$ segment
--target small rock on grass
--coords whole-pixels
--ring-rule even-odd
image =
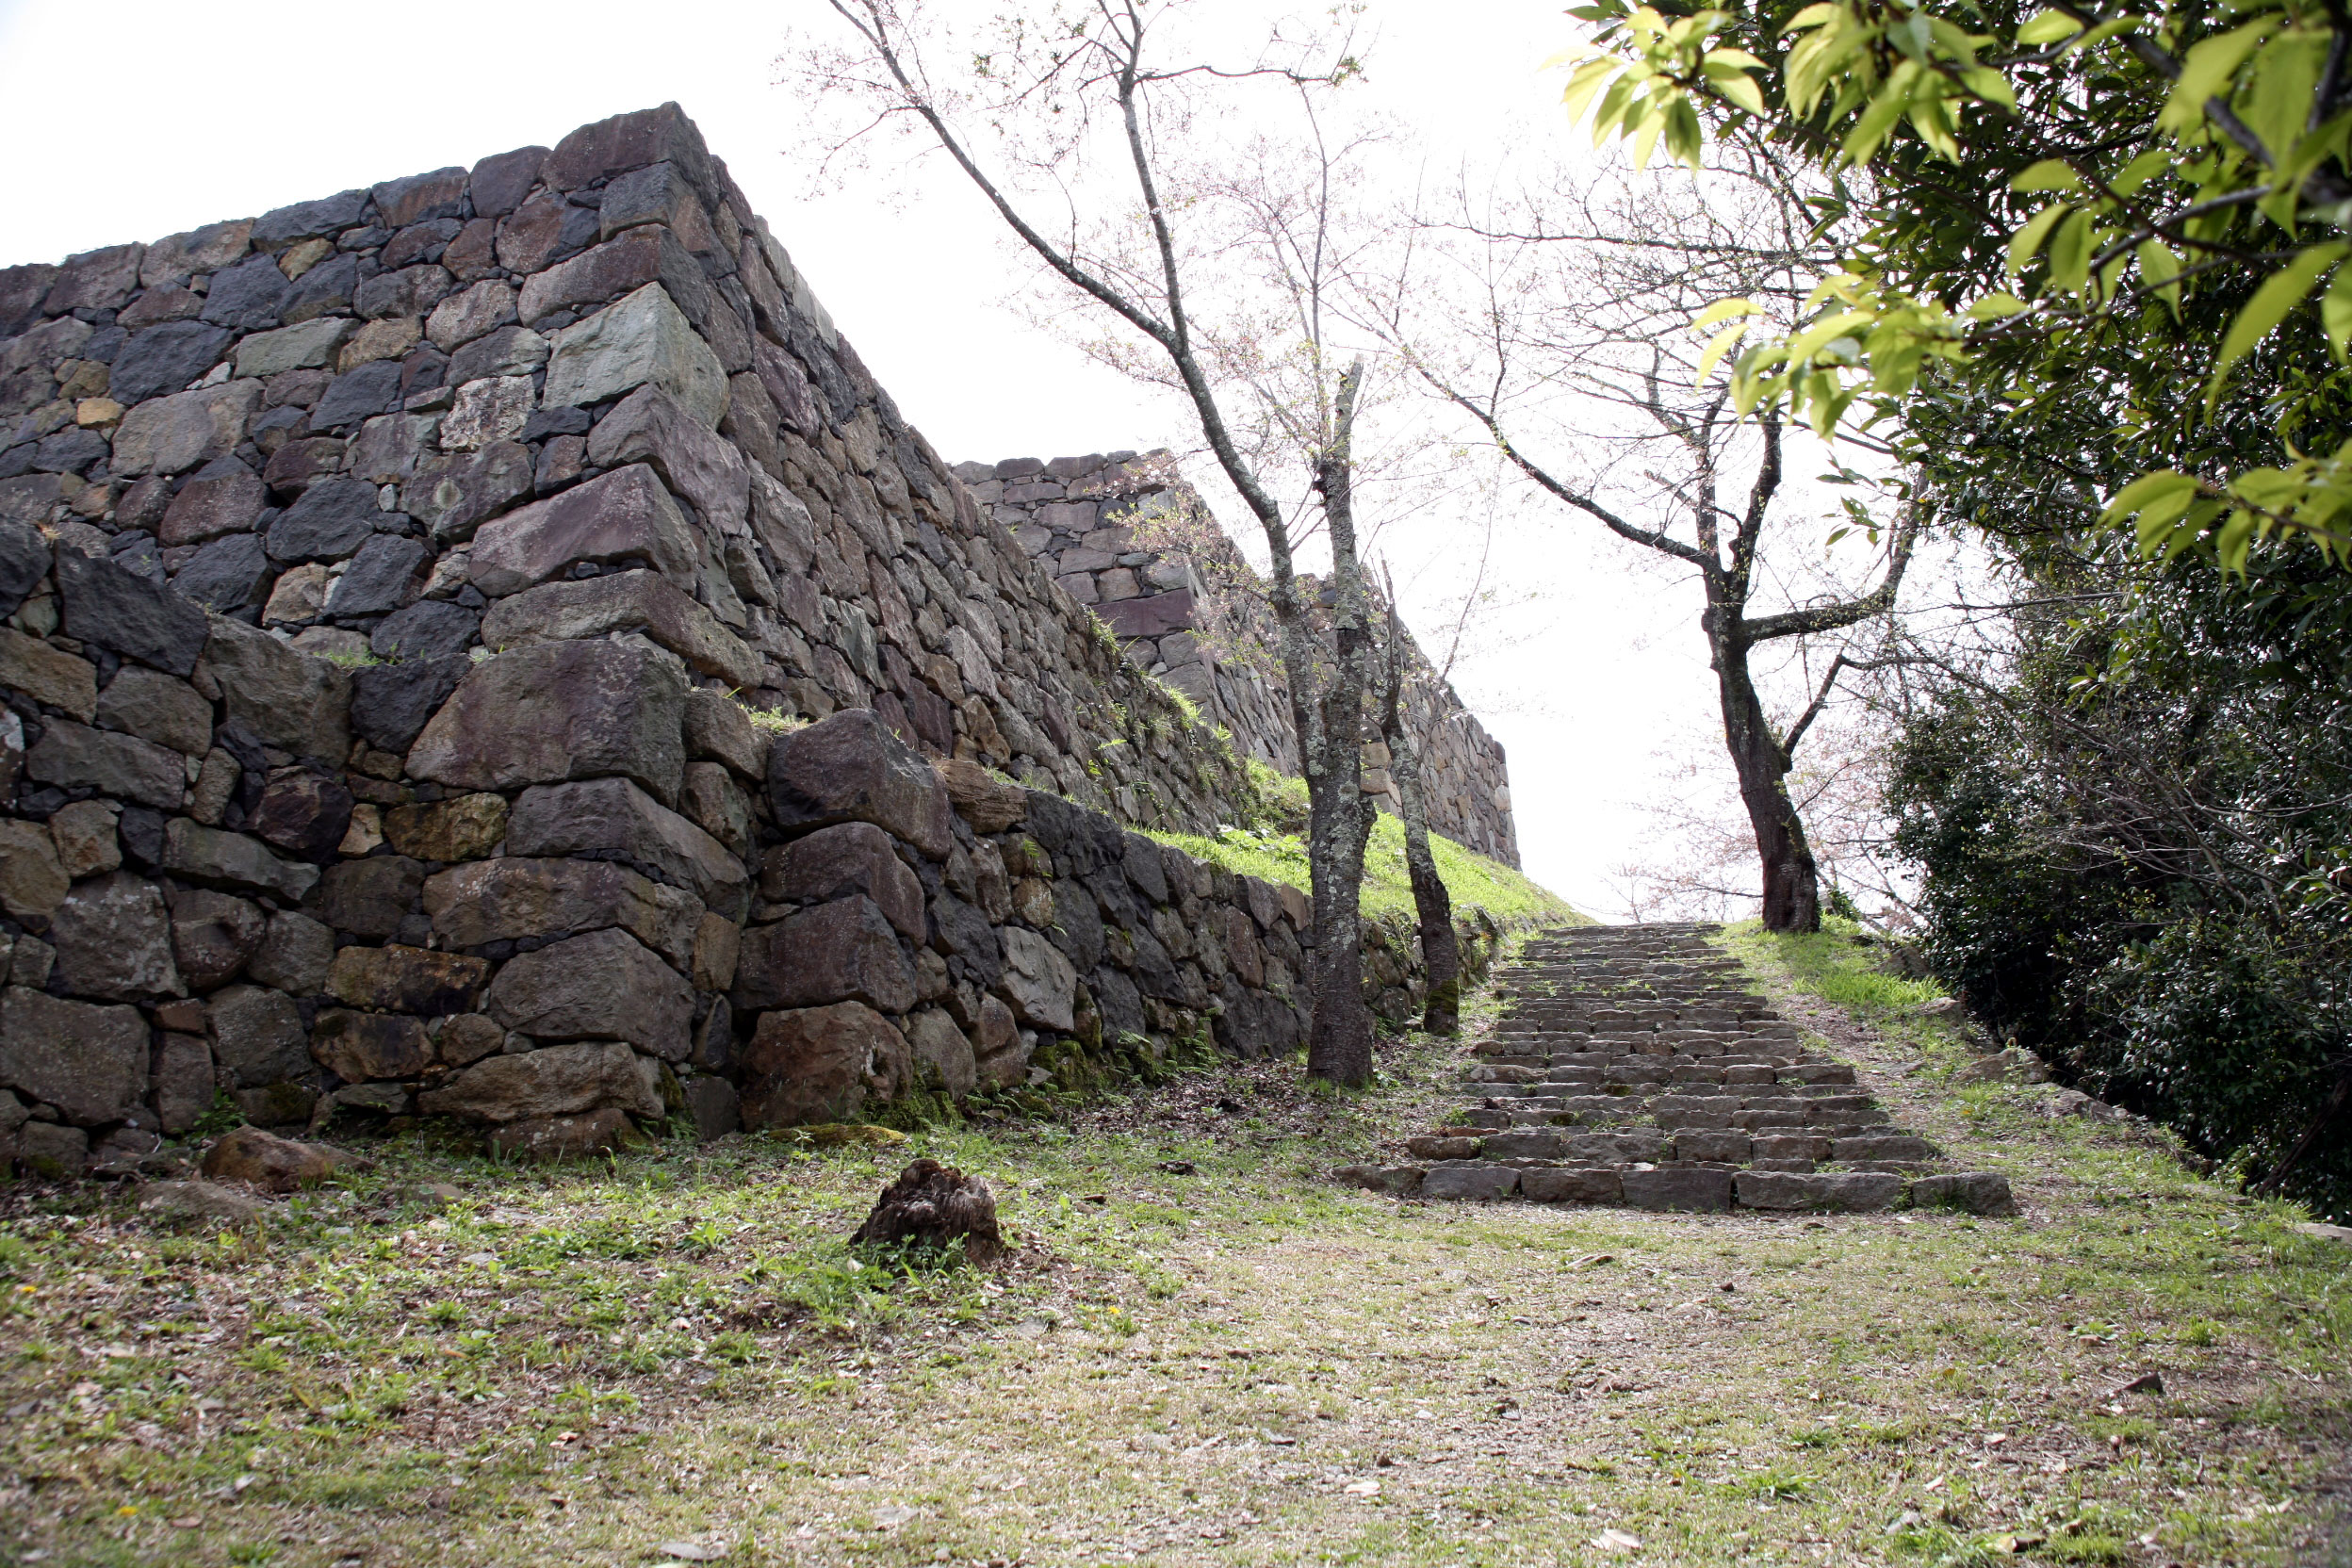
[[[263,1205],[253,1198],[210,1182],[201,1181],[151,1182],[141,1188],[139,1200],[139,1211],[167,1221],[215,1220],[231,1226],[256,1222],[264,1211]]]
[[[286,1191],[328,1179],[342,1169],[362,1164],[356,1156],[335,1147],[283,1138],[256,1127],[244,1126],[228,1133],[205,1154],[202,1168],[204,1176],[217,1180],[242,1181],[270,1191]]]

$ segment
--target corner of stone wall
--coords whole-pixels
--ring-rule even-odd
[[[498,1148],[541,1156],[613,1146],[637,1122],[730,1128],[880,1115],[907,1097],[1030,1087],[1036,1076],[1166,1060],[1190,1039],[1253,1055],[1300,1039],[1301,895],[1206,868],[1129,829],[1211,828],[1250,796],[1243,764],[1129,662],[907,427],[688,121],[668,105],[508,154],[140,244],[0,273],[0,1159],[39,1172],[133,1172],[219,1111],[296,1131],[348,1118],[458,1118]]]

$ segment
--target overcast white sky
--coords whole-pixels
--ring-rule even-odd
[[[971,192],[942,179],[894,204],[865,188],[810,196],[805,161],[787,155],[806,122],[794,90],[776,86],[774,60],[789,21],[821,22],[824,1],[529,4],[479,0],[456,8],[322,7],[310,0],[236,0],[224,7],[122,0],[95,10],[84,0],[0,0],[0,145],[13,149],[0,220],[0,266],[165,234],[534,142],[551,144],[579,123],[675,98],[692,115],[903,410],[952,461],[1191,445],[1184,413],[1030,328],[1006,302],[1028,279]],[[1533,506],[1503,519],[1493,571],[1497,581],[1542,597],[1497,629],[1518,640],[1459,669],[1457,683],[1508,749],[1525,865],[1537,878],[1604,918],[1617,912],[1608,871],[1646,852],[1638,801],[1660,785],[1659,746],[1704,733],[1713,692],[1697,630],[1697,586],[1580,520]],[[1559,0],[1394,0],[1375,6],[1374,84],[1401,106],[1466,139],[1571,134],[1556,114],[1558,81],[1538,69],[1570,37]],[[1449,588],[1435,578],[1399,582],[1410,612]]]

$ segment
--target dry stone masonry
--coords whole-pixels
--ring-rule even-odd
[[[2013,1209],[2006,1179],[1995,1173],[1950,1173],[1933,1146],[1894,1127],[1848,1066],[1823,1056],[1744,983],[1740,964],[1707,940],[1707,926],[1643,925],[1561,930],[1532,939],[1500,980],[1506,1010],[1463,1073],[1464,1103],[1446,1125],[1403,1141],[1413,1164],[1348,1167],[1342,1179],[1400,1196],[1613,1205],[1654,1210],[1870,1211],[1914,1205],[2001,1214]]]
[[[1245,754],[1294,776],[1300,767],[1275,628],[1263,583],[1166,451],[962,464],[956,468],[973,495],[1073,599],[1089,607],[1119,638],[1130,661],[1187,698]],[[1432,830],[1511,866],[1519,862],[1504,753],[1415,645],[1409,653],[1406,703],[1413,734],[1422,738],[1424,789]],[[1393,814],[1402,814],[1384,743],[1365,745],[1364,788]]]
[[[1303,896],[1206,866],[1131,830],[1233,821],[1254,791],[1240,761],[1117,647],[906,425],[690,122],[669,105],[587,126],[561,140],[140,244],[0,271],[0,1168],[131,1170],[228,1099],[250,1123],[298,1130],[340,1114],[461,1118],[505,1150],[542,1155],[612,1146],[638,1121],[688,1118],[707,1135],[737,1126],[872,1118],[923,1093],[958,1099],[1162,1061],[1190,1042],[1254,1054],[1298,1039]],[[1409,942],[1383,929],[1376,997],[1398,1014],[1417,1002]]]

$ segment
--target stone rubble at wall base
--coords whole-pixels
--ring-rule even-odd
[[[1304,898],[1168,851],[1133,827],[1211,830],[1252,798],[1241,761],[1119,654],[902,420],[690,122],[667,105],[514,153],[0,277],[0,1168],[129,1172],[227,1101],[251,1124],[298,1130],[344,1117],[463,1119],[510,1152],[607,1150],[674,1118],[715,1136],[738,1125],[872,1118],[917,1096],[1001,1092],[1167,1060],[1191,1040],[1255,1055],[1301,1037]],[[1395,1021],[1418,1003],[1409,928],[1373,926],[1366,992]]]

